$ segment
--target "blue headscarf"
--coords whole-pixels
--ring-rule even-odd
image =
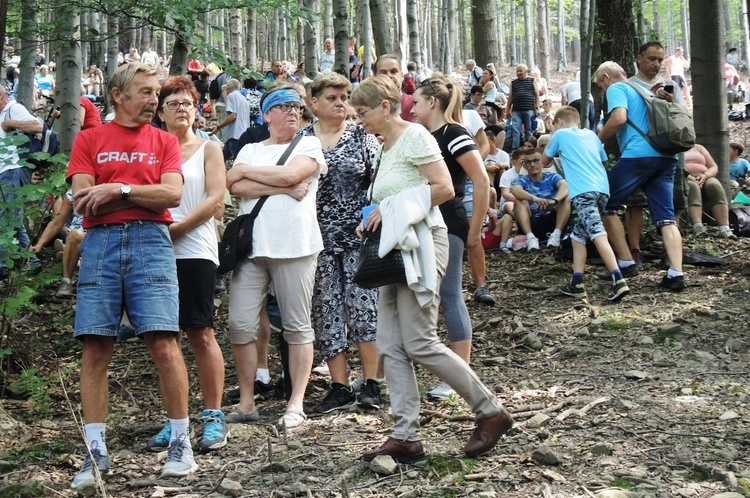
[[[287,103],[294,102],[301,104],[301,99],[299,93],[295,90],[291,88],[280,88],[264,94],[264,95],[261,101],[261,109],[263,114],[267,113],[272,108],[279,105]]]

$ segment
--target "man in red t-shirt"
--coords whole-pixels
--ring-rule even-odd
[[[105,424],[108,412],[108,387],[107,372],[123,312],[127,312],[137,334],[142,337],[158,371],[163,402],[171,425],[171,439],[162,477],[186,476],[197,469],[189,439],[186,367],[176,337],[178,332],[178,291],[174,252],[168,230],[171,217],[168,208],[180,205],[182,190],[181,152],[176,137],[149,125],[157,110],[159,83],[157,71],[138,61],[117,68],[109,84],[108,96],[116,111],[114,122],[79,132],[73,146],[67,176],[72,185],[74,205],[83,216],[87,235],[81,246],[82,255],[78,284],[74,337],[81,338],[83,345],[80,385],[88,451],[83,466],[72,482],[73,489],[95,486],[98,473],[92,472],[94,464],[102,473],[110,468],[105,437]]]

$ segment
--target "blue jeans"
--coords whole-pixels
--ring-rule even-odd
[[[78,283],[74,338],[86,334],[117,337],[123,310],[126,310],[137,335],[153,331],[179,331],[178,318],[179,314],[178,285],[175,256],[167,225],[162,223],[137,221],[119,224],[97,226],[89,229],[81,246],[81,263]]]
[[[524,140],[532,136],[532,116],[534,116],[535,112],[534,110],[520,111],[513,110],[511,117],[511,121],[513,128],[513,137],[512,148],[515,150],[521,145],[521,127],[523,124],[524,136]]]
[[[9,204],[15,202],[18,197],[18,189],[30,183],[32,170],[25,167],[21,167],[0,173],[0,202]],[[10,216],[11,223],[15,224],[15,230],[16,238],[19,243],[19,247],[24,249],[30,247],[30,240],[24,224],[24,211],[22,206],[11,208],[0,208],[0,219],[7,219],[8,213]],[[7,253],[3,247],[0,247],[0,267],[5,267],[4,261],[6,257]],[[41,265],[37,257],[34,255],[29,258],[29,265],[36,267]]]
[[[621,158],[609,172],[610,197],[603,215],[613,215],[639,187],[646,195],[654,224],[658,227],[670,224],[675,224],[675,218],[673,197],[674,175],[677,165],[677,159],[673,157],[647,157],[643,158]]]

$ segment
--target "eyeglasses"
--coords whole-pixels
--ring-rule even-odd
[[[535,159],[525,160],[521,163],[524,165],[528,165],[541,163],[541,159],[539,158]]]
[[[359,112],[355,115],[357,119],[361,120],[364,119],[365,115],[372,110],[376,108],[374,107],[372,107],[360,112]]]
[[[283,113],[289,114],[293,110],[299,113],[302,111],[302,107],[299,103],[294,102],[288,103],[278,105],[273,107],[279,109]]]
[[[170,110],[174,111],[178,110],[182,105],[187,112],[193,109],[195,105],[193,101],[186,101],[182,102],[178,101],[170,101],[164,103],[162,107],[166,107]]]

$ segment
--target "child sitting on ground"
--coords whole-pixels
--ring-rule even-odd
[[[578,111],[574,107],[567,106],[560,109],[555,115],[553,123],[556,130],[542,156],[542,164],[548,166],[556,155],[560,154],[572,204],[579,215],[572,233],[573,261],[573,275],[571,281],[559,289],[563,294],[575,297],[586,297],[586,292],[583,282],[587,255],[586,244],[587,237],[592,240],[611,275],[613,284],[610,292],[607,298],[611,301],[619,300],[630,292],[629,288],[619,269],[615,255],[608,241],[607,235],[600,214],[606,205],[609,195],[609,186],[606,170],[604,166],[607,156],[599,139],[591,130],[579,128],[580,119]]]

